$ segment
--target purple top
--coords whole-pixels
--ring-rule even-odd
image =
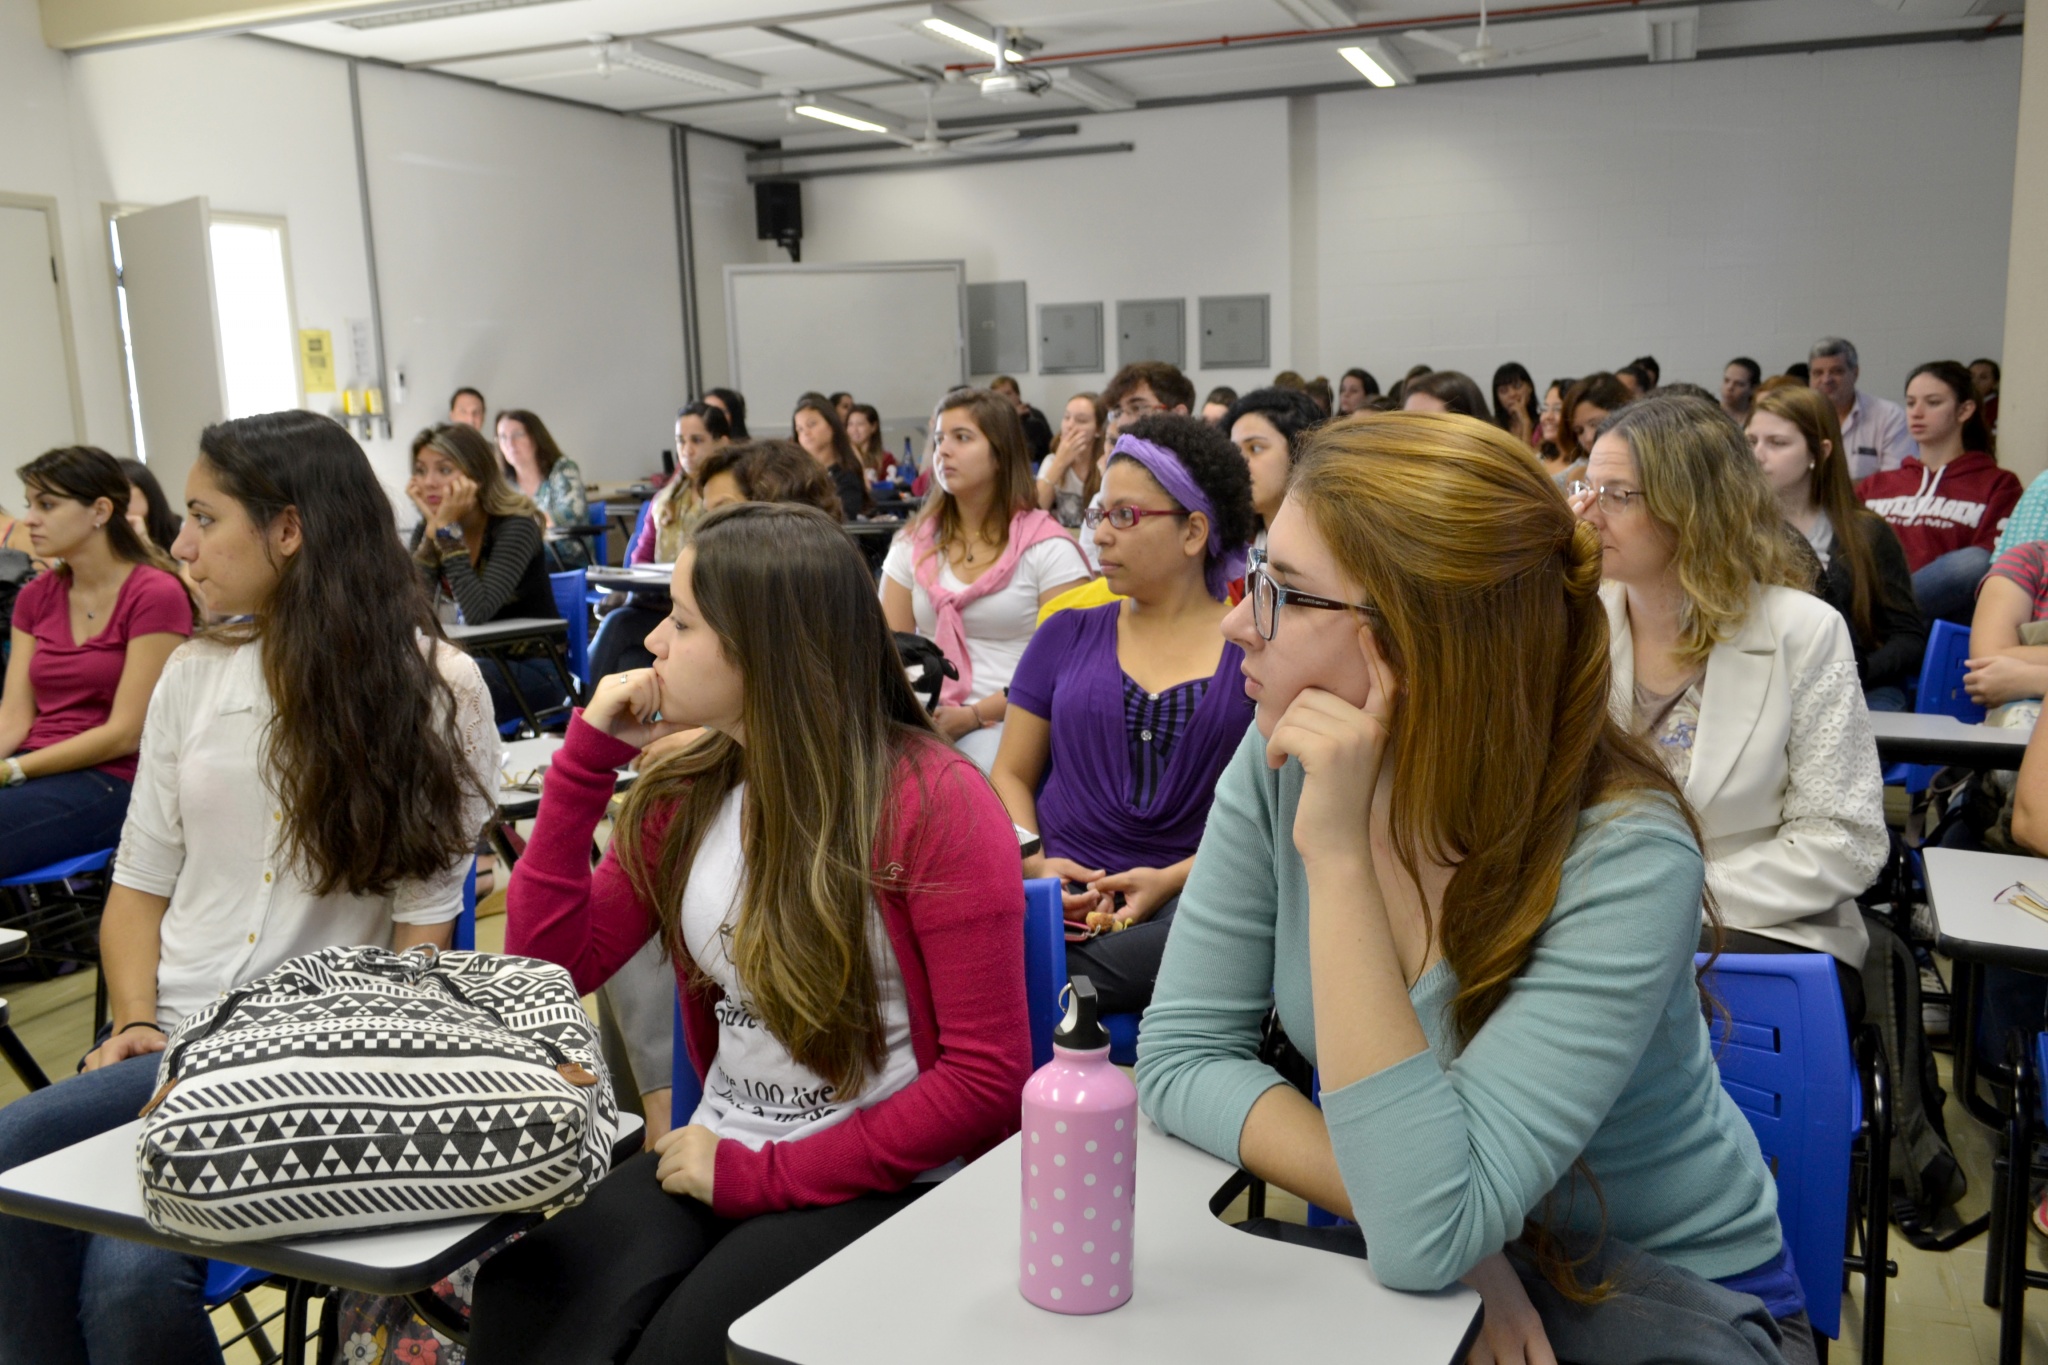
[[[1115,873],[1135,867],[1164,867],[1193,855],[1200,841],[1218,777],[1241,741],[1255,711],[1240,674],[1242,650],[1227,641],[1207,691],[1174,744],[1148,807],[1134,807],[1129,738],[1125,732],[1124,675],[1116,651],[1120,602],[1098,607],[1060,611],[1039,626],[1016,669],[1009,690],[1008,701],[1050,724],[1050,760],[1036,800],[1044,853]]]

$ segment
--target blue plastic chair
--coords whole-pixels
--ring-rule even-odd
[[[2048,1288],[2048,1274],[2028,1267],[2030,1212],[2035,1147],[2048,1120],[2048,1107],[2039,1078],[2048,1073],[2048,1034],[2036,1034],[2029,1046],[2016,1046],[2012,1106],[2007,1117],[2004,1153],[1995,1157],[1984,1301],[2000,1311],[1999,1365],[2020,1365],[2023,1353],[2026,1290]]]
[[[1863,1125],[1862,1087],[1852,1055],[1833,958],[1821,953],[1720,955],[1705,978],[1705,988],[1720,1006],[1710,1018],[1722,1086],[1749,1122],[1777,1184],[1779,1221],[1807,1302],[1807,1313],[1815,1331],[1831,1339],[1840,1336],[1844,1235],[1850,1211],[1852,1145]],[[1865,1228],[1865,1263],[1880,1267],[1866,1278],[1865,1359],[1875,1359],[1882,1342],[1883,1252],[1870,1246],[1871,1229]],[[1871,1177],[1884,1183],[1887,1174],[1879,1169]]]
[[[689,1060],[679,999],[675,1015],[673,1038],[671,1127],[680,1127],[686,1125],[701,1101],[702,1085]]]
[[[1140,1031],[1142,1015],[1136,1011],[1103,1015],[1102,1022],[1110,1038],[1110,1060],[1118,1065],[1135,1066],[1137,1058],[1136,1049]]]
[[[475,950],[477,893],[476,861],[474,856],[464,884],[462,910],[455,923],[451,947],[457,950]]]
[[[273,1365],[283,1359],[264,1331],[265,1324],[284,1315],[281,1308],[269,1318],[259,1318],[245,1296],[247,1292],[271,1278],[270,1273],[220,1261],[209,1261],[203,1292],[205,1305],[209,1312],[226,1305],[232,1309],[242,1329],[240,1333],[220,1343],[223,1351],[246,1339],[262,1365]]]
[[[567,626],[566,653],[571,674],[587,695],[590,686],[589,669],[589,641],[590,631],[587,571],[581,568],[548,574],[555,604]]]
[[[1915,706],[1916,713],[1947,715],[1965,723],[1981,723],[1986,710],[1971,699],[1964,687],[1965,662],[1969,655],[1969,628],[1950,621],[1936,621],[1931,628],[1918,683]],[[1913,796],[1926,791],[1939,765],[1897,764],[1886,770],[1882,778],[1887,785],[1904,785]]]
[[[608,528],[608,508],[604,502],[591,502],[587,504],[588,523],[599,528]],[[609,563],[607,552],[608,534],[602,532],[592,539],[592,563],[602,566]]]
[[[95,925],[109,888],[104,878],[95,893],[80,895],[66,885],[70,880],[106,871],[116,851],[110,847],[44,866],[0,880],[0,889],[15,889],[24,918],[34,916],[28,924],[33,945],[39,935],[44,937],[43,945],[31,947],[30,956],[43,960],[68,961],[98,967],[97,932],[78,937]],[[104,976],[96,985],[93,1030],[95,1038],[108,1017]],[[28,887],[61,887],[58,894],[31,901],[26,893]],[[81,946],[66,951],[65,943],[80,942]]]
[[[1056,877],[1025,880],[1025,962],[1028,1012],[1034,1070],[1052,1059],[1052,1038],[1063,1015],[1059,996],[1069,980],[1066,962],[1066,946],[1060,882]]]

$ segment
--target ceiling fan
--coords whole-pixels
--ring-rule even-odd
[[[1415,29],[1405,31],[1403,37],[1455,57],[1462,66],[1482,69],[1497,61],[1514,58],[1549,49],[1588,41],[1602,33],[1605,29],[1596,28],[1576,34],[1512,48],[1496,48],[1490,39],[1486,0],[1480,0],[1478,30],[1472,45],[1462,45],[1438,31]]]
[[[949,138],[939,138],[933,108],[933,89],[928,85],[924,88],[925,111],[925,128],[922,136],[915,139],[891,133],[892,138],[918,154],[929,155],[1007,143],[1019,140],[1024,134],[1017,128],[1007,128]]]

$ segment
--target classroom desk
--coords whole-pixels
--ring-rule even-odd
[[[2048,974],[2048,924],[2018,907],[1996,903],[1997,894],[2021,879],[2048,892],[2048,859],[1932,847],[1921,849],[1930,911],[1936,925],[1936,947],[1955,964],[1950,993],[1956,1088],[1970,1114],[1995,1128],[2004,1126],[2005,1116],[1977,1095],[1978,1066],[1975,1016],[1984,965],[1998,965],[2038,974]]]
[[[434,1326],[446,1332],[450,1325],[426,1292],[437,1282],[498,1241],[541,1220],[537,1213],[513,1213],[472,1217],[387,1230],[251,1243],[204,1243],[157,1231],[147,1223],[137,1170],[136,1148],[143,1120],[137,1120],[0,1174],[0,1212],[230,1262],[275,1274],[285,1281],[286,1311],[282,1336],[287,1361],[303,1362],[308,1304],[317,1286],[333,1286],[410,1300]],[[613,1159],[638,1150],[643,1120],[621,1109]]]
[[[1094,1316],[1065,1316],[1036,1308],[1019,1293],[1021,1136],[1014,1136],[734,1323],[728,1334],[728,1359],[736,1365],[1039,1365],[1051,1362],[1112,1361],[1122,1364],[1370,1359],[1443,1365],[1462,1360],[1481,1323],[1478,1295],[1461,1285],[1433,1294],[1405,1294],[1383,1288],[1360,1259],[1250,1236],[1217,1220],[1213,1209],[1227,1205],[1234,1168],[1140,1120],[1132,1298],[1122,1307]]]
[[[505,827],[515,822],[534,818],[538,813],[541,792],[522,790],[505,784],[506,774],[521,776],[537,770],[543,775],[540,785],[544,787],[545,771],[564,742],[561,736],[543,735],[504,744],[499,787],[496,796],[497,812],[489,835],[507,875],[516,864],[518,854],[505,833]],[[617,774],[614,791],[623,792],[633,784],[637,775],[622,769]]]
[[[1900,712],[1871,712],[1870,719],[1880,761],[1884,764],[1905,763],[1945,765],[1982,769],[2018,769],[2032,732],[2031,728],[2005,728],[1963,723],[1949,716]]]
[[[510,650],[528,642],[542,644],[555,668],[567,697],[580,703],[581,694],[568,667],[566,657],[567,623],[559,618],[501,618],[484,624],[451,624],[443,627],[447,638],[466,652],[496,659],[511,684]],[[511,685],[512,693],[528,726],[537,734],[541,731],[540,720],[520,687]]]
[[[590,587],[615,591],[637,593],[658,593],[666,597],[671,581],[673,565],[643,565],[621,567],[592,567],[586,575]]]
[[[27,954],[29,946],[29,938],[26,932],[18,929],[0,928],[0,962],[9,961]]]

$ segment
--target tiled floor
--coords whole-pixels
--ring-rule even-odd
[[[1918,1251],[1894,1234],[1890,1247],[1900,1273],[1892,1282],[1885,1357],[1896,1365],[1994,1365],[1999,1331],[1996,1314],[1983,1305],[1984,1238],[1944,1255]],[[15,987],[9,993],[14,1027],[53,1077],[69,1073],[89,1040],[93,975],[83,972],[49,982]],[[1990,1194],[1990,1133],[1966,1115],[1951,1097],[1947,1115],[1948,1128],[1971,1184],[1961,1211],[1965,1218],[1984,1211]],[[2048,1365],[2048,1291],[2030,1294],[2024,1359]],[[1857,1278],[1843,1306],[1844,1336],[1830,1351],[1833,1363],[1860,1359],[1856,1328],[1860,1320],[1861,1278]],[[502,949],[504,920],[490,912],[503,904],[486,900],[478,926],[478,948]],[[1277,1217],[1300,1217],[1300,1202],[1277,1192],[1269,1199],[1268,1212]],[[0,1066],[0,1105],[20,1096],[24,1089],[10,1071]],[[275,1290],[258,1289],[251,1298],[265,1317],[281,1308],[282,1298]],[[2048,1239],[2032,1238],[2032,1264],[2048,1270]],[[245,1345],[228,1354],[230,1365],[256,1361]],[[225,1308],[217,1316],[224,1337],[238,1330]],[[1944,1086],[1949,1082],[1946,1057],[1940,1063]]]

